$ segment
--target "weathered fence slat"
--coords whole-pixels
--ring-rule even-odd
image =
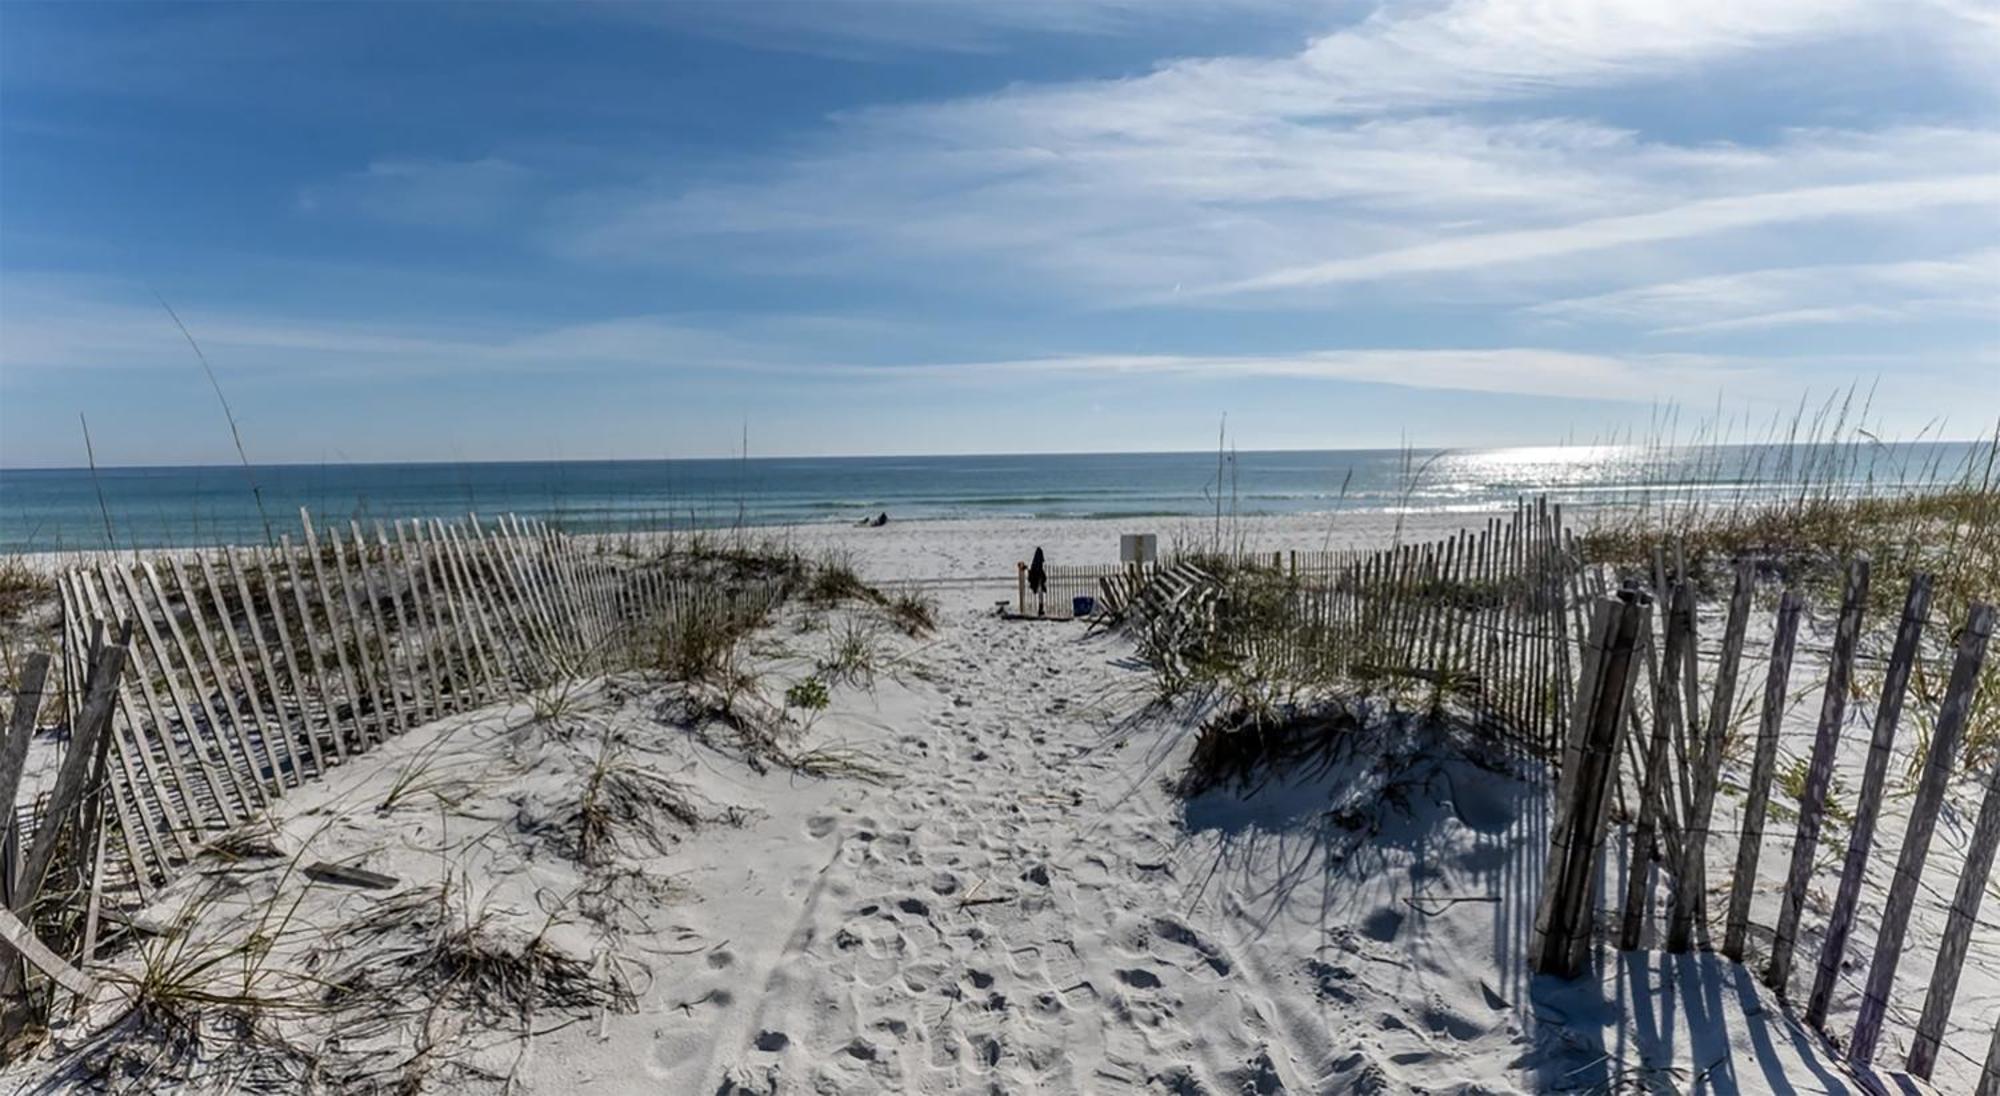
[[[358,522],[350,519],[349,528],[355,564],[360,577],[360,590],[367,603],[369,620],[373,623],[377,637],[377,644],[372,659],[379,674],[383,694],[394,717],[398,734],[408,733],[409,728],[421,721],[411,719],[405,709],[395,654],[398,645],[396,632],[390,628],[382,610],[383,598],[379,592],[369,558],[369,547]],[[341,550],[336,539],[336,554]],[[363,652],[363,657],[368,658],[371,652]]]
[[[1677,680],[1684,663],[1682,651],[1692,640],[1693,588],[1683,583],[1673,586],[1664,624],[1664,649],[1654,687],[1654,710],[1650,744],[1640,790],[1640,815],[1633,835],[1619,943],[1620,949],[1631,950],[1640,946],[1646,916],[1650,912],[1656,828],[1662,815],[1670,809],[1665,802],[1671,791],[1669,744],[1682,717]]]
[[[343,652],[351,640],[357,676],[366,690],[369,703],[369,720],[362,745],[378,744],[386,739],[391,710],[385,702],[376,663],[376,650],[368,642],[369,618],[363,611],[350,577],[347,556],[338,526],[331,526],[324,533],[333,556],[334,572],[341,594],[349,635],[340,641]]]
[[[427,612],[435,608],[427,591],[419,587],[423,569],[406,539],[400,522],[395,522],[393,551],[401,565],[391,572],[391,590],[398,586],[395,580],[398,575],[409,585],[407,633],[417,649],[416,663],[421,666],[423,687],[428,696],[430,705],[429,718],[439,718],[447,712],[446,679],[438,670],[437,644],[434,639],[439,630]],[[375,524],[376,536],[387,559],[393,549],[383,522],[377,520]],[[399,596],[397,607],[399,617],[404,615],[404,605]]]
[[[302,507],[300,513],[308,558],[326,625],[326,636],[333,648],[349,709],[349,720],[353,733],[353,749],[363,748],[368,740],[363,719],[363,700],[357,677],[348,656],[346,638],[340,625],[340,615],[336,613],[332,589],[327,582],[318,540],[307,511]],[[337,728],[334,737],[338,755],[344,762],[350,749]],[[310,637],[313,630],[311,616],[304,616],[302,627]],[[284,546],[288,564],[293,554],[288,541]],[[305,604],[301,593],[302,617]]]
[[[340,699],[331,686],[334,682],[317,642],[307,589],[296,563],[296,554],[288,534],[280,537],[282,559],[299,621],[298,643],[306,649],[316,691],[325,716],[327,731],[336,764],[347,759],[347,738],[340,725]],[[354,696],[351,673],[345,672],[343,654],[341,683],[348,690],[340,695],[349,699],[349,718],[358,741],[358,702],[352,701]],[[321,592],[321,602],[325,602],[324,583],[318,579],[317,552],[311,560],[316,586]],[[266,573],[274,569],[275,564],[267,558],[270,551],[267,547]],[[282,617],[282,610],[274,604],[274,610]]]
[[[158,772],[153,766],[153,749],[141,721],[132,717],[135,713],[128,696],[125,702],[128,726],[143,768],[152,779],[148,782],[167,810],[163,814],[165,831],[175,835],[183,855],[191,849],[193,841],[187,834],[199,834],[206,813],[186,777],[178,755],[179,747],[151,685],[141,654],[142,644],[135,643],[128,646],[129,677],[137,677],[161,757],[173,786],[157,779]],[[80,571],[75,574],[73,588],[89,613],[99,621],[133,619],[118,610],[109,592],[111,587],[100,568],[94,572]],[[172,808],[177,806],[188,833],[173,824]],[[101,584],[107,591],[101,600],[96,588]]]
[[[15,822],[16,799],[29,745],[33,737],[38,713],[43,702],[50,661],[47,652],[30,653],[23,662],[8,719],[5,742],[0,744],[0,805],[7,813],[0,829],[12,827]]]
[[[1849,565],[1815,741],[1799,809],[1799,819],[1772,952],[1763,980],[1782,997],[1788,996],[1790,976],[1798,926],[1812,872],[1836,748],[1850,695],[1853,661],[1866,599],[1869,576],[1869,562],[1860,558]]]
[[[1707,882],[1706,853],[1724,746],[1735,701],[1739,664],[1746,631],[1755,577],[1748,560],[1737,562],[1732,593],[1705,737],[1698,743],[1693,804],[1682,834],[1683,847],[1678,866],[1667,943],[1668,952],[1686,952],[1691,945],[1695,921],[1704,913]],[[1691,723],[1698,716],[1692,709],[1687,715]]]
[[[1850,830],[1850,838],[1837,894],[1829,919],[1805,1016],[1815,1028],[1823,1028],[1852,930],[1883,797],[1892,749],[1904,699],[1930,606],[1932,579],[1927,574],[1913,576],[1879,699],[1862,782]]]
[[[1730,893],[1723,953],[1734,962],[1743,963],[1748,932],[1750,907],[1754,891],[1770,790],[1774,779],[1778,734],[1786,708],[1788,683],[1803,603],[1797,594],[1787,589],[1780,598],[1756,743],[1742,810],[1743,826]]]
[[[217,828],[226,829],[236,824],[237,816],[231,809],[230,796],[211,763],[208,751],[198,736],[198,725],[186,700],[153,620],[153,613],[139,594],[139,589],[128,570],[114,565],[101,572],[108,593],[113,590],[108,576],[115,574],[119,580],[119,595],[128,599],[116,615],[138,621],[146,652],[151,656],[152,668],[163,683],[180,719],[180,733],[177,737],[156,707],[155,712],[162,738],[169,743],[185,743],[185,752],[202,779]],[[142,671],[137,675],[150,701],[153,696],[151,682],[153,675]]]
[[[2000,765],[1995,765],[1987,776],[1987,785],[1966,860],[1960,870],[1958,885],[1950,910],[1907,1064],[1910,1073],[1929,1080],[1964,966],[1984,893],[1993,876],[1996,848],[2000,848]]]
[[[1875,952],[1869,967],[1862,1000],[1848,1049],[1848,1060],[1863,1066],[1872,1061],[1905,939],[1906,930],[1931,839],[1978,686],[1995,615],[1993,605],[1974,605],[1960,639],[1947,691],[1938,716],[1879,928]]]
[[[1534,962],[1536,971],[1573,978],[1586,961],[1591,937],[1590,911],[1596,868],[1608,815],[1610,774],[1616,769],[1621,731],[1631,691],[1633,652],[1647,612],[1634,601],[1605,599],[1596,608],[1583,658],[1583,678],[1551,826],[1551,846],[1535,923]]]

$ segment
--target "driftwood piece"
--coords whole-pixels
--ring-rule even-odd
[[[313,863],[303,869],[304,874],[315,881],[337,885],[352,886],[364,889],[388,889],[399,885],[401,881],[396,877],[352,866],[335,864],[323,861]]]

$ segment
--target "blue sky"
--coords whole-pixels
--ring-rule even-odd
[[[81,464],[83,413],[103,464],[233,462],[216,397],[159,299],[169,301],[205,349],[257,461],[655,457],[735,453],[747,428],[753,455],[1192,449],[1212,443],[1220,414],[1244,448],[1545,443],[1647,429],[1662,402],[1757,425],[1847,384],[1876,385],[1874,418],[1891,435],[1980,436],[2000,417],[2000,6],[1966,0],[1325,4],[1103,0],[978,4],[926,0],[647,5],[0,5],[0,466]]]

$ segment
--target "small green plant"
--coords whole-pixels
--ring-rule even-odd
[[[826,682],[816,676],[810,676],[795,683],[788,688],[785,695],[785,703],[787,707],[815,713],[825,710],[830,704],[830,696]]]

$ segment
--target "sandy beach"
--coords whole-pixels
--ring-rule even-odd
[[[163,927],[196,905],[188,937],[214,946],[262,933],[256,991],[311,1004],[267,1017],[288,1052],[252,1065],[252,1044],[209,1033],[210,1058],[154,1069],[197,1091],[244,1083],[417,1084],[535,1092],[684,1093],[1080,1092],[1084,1093],[1545,1092],[1586,1076],[1712,1092],[1859,1091],[1826,1049],[1746,970],[1714,955],[1603,951],[1598,976],[1567,983],[1530,976],[1526,954],[1546,846],[1548,788],[1540,765],[1475,737],[1386,709],[1323,763],[1245,791],[1176,795],[1203,707],[1157,704],[1129,637],[1076,624],[1002,619],[992,603],[1012,589],[1014,562],[1040,545],[1055,562],[1115,562],[1119,531],[1199,537],[1202,527],[1147,529],[1128,521],[894,523],[791,530],[795,546],[846,553],[871,582],[922,585],[938,598],[936,632],[911,638],[866,605],[787,608],[742,646],[746,702],[777,713],[791,684],[831,676],[827,709],[797,714],[793,755],[826,759],[817,776],[770,766],[708,718],[684,686],[629,672],[427,724],[283,797],[245,855],[206,856],[143,915]],[[421,1013],[350,1016],[325,986],[410,964],[443,922],[562,956],[580,991],[527,998],[508,1016],[433,986]],[[43,1092],[162,1050],[130,1032],[113,995],[56,1032],[52,1050],[12,1083]],[[635,807],[606,850],[582,856],[572,816],[580,787],[613,756],[685,809]],[[1389,543],[1395,519],[1240,522],[1243,542],[1260,551]],[[1996,998],[1995,934],[1982,929],[1962,996],[1975,1018]],[[385,892],[311,882],[288,867],[307,860],[350,864],[394,879]],[[866,635],[866,666],[826,672],[841,636]],[[1465,519],[1445,514],[1403,523],[1405,540],[1440,535]],[[1969,1082],[1977,1068],[1947,1056],[1938,1091]]]

